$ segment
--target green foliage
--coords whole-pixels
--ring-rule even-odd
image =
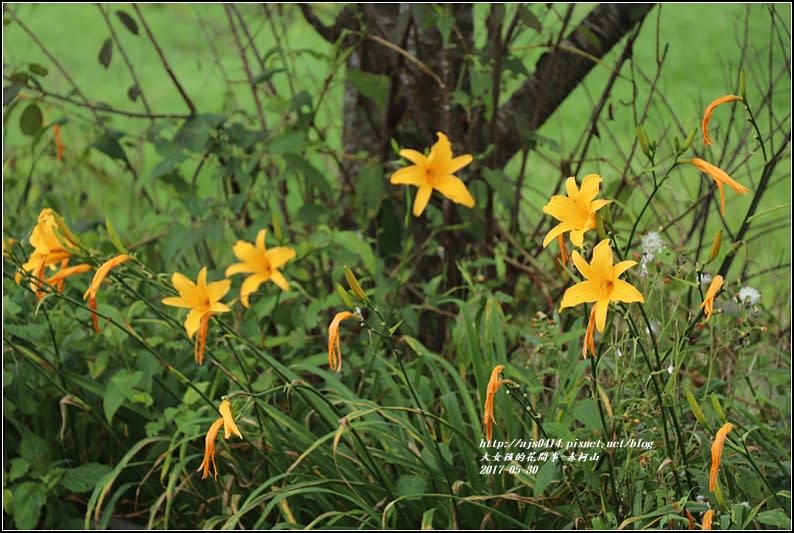
[[[76,46],[53,46],[59,62],[29,49],[32,36],[47,43],[60,37],[42,26],[64,14],[64,6],[10,6],[6,30],[17,51],[8,54],[3,123],[9,125],[4,163],[4,513],[6,523],[18,528],[108,528],[121,517],[147,528],[687,528],[689,512],[700,520],[708,507],[721,528],[790,527],[790,300],[779,288],[790,248],[770,245],[765,236],[787,230],[786,206],[774,193],[791,175],[775,154],[787,154],[786,111],[774,102],[779,87],[756,73],[747,78],[748,105],[737,104],[740,120],[722,123],[720,142],[743,160],[731,166],[733,179],[752,187],[747,198],[727,189],[729,203],[724,217],[710,201],[717,193],[684,159],[706,147],[690,132],[700,118],[677,112],[643,70],[652,67],[639,56],[629,70],[609,56],[598,65],[619,69],[644,91],[609,95],[613,105],[631,107],[631,124],[610,129],[611,117],[582,127],[584,144],[598,153],[569,151],[568,128],[510,131],[528,142],[524,162],[491,165],[496,137],[459,173],[478,204],[471,210],[436,198],[419,219],[410,215],[416,188],[405,196],[387,181],[402,164],[396,153],[350,152],[342,137],[344,84],[370,102],[377,116],[390,115],[393,78],[352,66],[341,68],[368,37],[352,25],[334,44],[309,35],[298,6],[132,5],[103,18],[110,27],[78,36]],[[471,124],[491,125],[501,103],[533,72],[534,53],[549,50],[570,21],[553,5],[477,5],[473,47],[465,51],[464,68],[444,90]],[[541,252],[543,234],[551,227],[540,207],[565,192],[536,161],[561,158],[552,178],[601,172],[605,179],[598,198],[610,198],[578,252],[588,262],[602,237],[611,239],[615,260],[637,261],[623,276],[644,295],[645,303],[610,303],[606,327],[594,337],[598,357],[582,358],[590,306],[560,310],[560,299],[584,272],[559,262],[556,240]],[[209,282],[221,280],[265,228],[267,250],[295,250],[294,258],[268,270],[247,308],[240,304],[248,272],[230,277],[229,310],[206,317],[204,365],[196,364],[197,337],[186,332],[188,310],[163,305],[164,298],[183,296],[172,274],[193,280],[205,265]],[[64,265],[23,267],[33,257],[37,214],[50,207],[64,218],[53,237],[62,246],[71,227],[70,265],[88,265],[60,288],[43,282]],[[396,19],[398,30],[438,31],[445,50],[457,50],[461,29],[449,6],[413,5]],[[243,436],[215,439],[215,459],[219,473],[202,480],[205,438],[223,399]],[[736,426],[728,436],[715,492],[708,491],[713,435],[727,421]],[[485,447],[483,417],[490,376],[495,365],[506,367],[494,397],[494,443]],[[405,73],[436,76],[407,41],[389,42]],[[708,287],[700,274],[725,275],[715,314],[706,321],[699,307]],[[87,288],[97,270],[117,253],[132,259],[112,269],[96,293],[96,332]],[[103,6],[79,6],[87,27],[102,24]],[[595,104],[582,91],[573,94],[578,117],[589,117]],[[343,367],[330,371],[327,349],[338,334]],[[776,8],[748,10],[748,24],[781,16]],[[690,91],[704,87],[690,76],[673,78]],[[746,286],[760,287],[761,300],[742,300]],[[195,18],[197,37],[172,21]],[[399,151],[394,130],[378,146]],[[642,30],[638,49],[654,41],[652,28]],[[273,268],[290,282],[288,292],[274,283]],[[770,58],[790,53],[768,43]]]

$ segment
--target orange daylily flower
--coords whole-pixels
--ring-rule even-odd
[[[636,302],[644,303],[644,297],[634,286],[627,282],[618,278],[624,272],[635,265],[637,261],[629,260],[623,261],[613,265],[613,256],[609,239],[604,239],[594,248],[591,264],[587,263],[577,251],[573,251],[572,258],[574,264],[585,280],[567,289],[560,304],[560,310],[588,302],[594,302],[587,328],[583,350],[585,356],[588,348],[595,354],[593,339],[593,326],[601,333],[605,328],[608,306],[611,301],[618,301],[627,303]]]
[[[98,322],[98,317],[96,313],[96,295],[102,283],[110,271],[114,268],[130,259],[129,255],[121,254],[102,264],[97,270],[89,287],[83,296],[84,300],[88,299],[90,308],[92,311],[92,322],[96,333],[100,333]]]
[[[341,371],[342,360],[340,344],[339,329],[341,322],[355,317],[354,313],[347,311],[336,313],[328,329],[329,338],[328,341],[328,348],[329,366],[331,370],[337,373]]]
[[[45,283],[52,286],[57,286],[58,293],[63,291],[63,284],[65,279],[74,275],[86,272],[92,269],[92,266],[88,264],[81,264],[69,267],[63,264],[62,263],[62,268],[53,275],[45,280]]]
[[[413,215],[417,217],[421,215],[428,203],[434,189],[452,201],[470,208],[474,207],[475,202],[462,180],[453,174],[470,163],[474,158],[469,154],[461,155],[453,158],[450,141],[444,133],[437,132],[438,140],[432,147],[428,157],[413,149],[402,149],[399,154],[415,164],[398,170],[389,178],[391,183],[397,185],[412,185],[419,188],[413,205]]]
[[[704,514],[702,522],[701,530],[712,530],[712,522],[714,513],[712,509],[708,509]]]
[[[183,275],[177,272],[172,275],[172,283],[179,293],[178,297],[167,297],[161,300],[165,305],[191,309],[184,324],[190,339],[198,331],[194,353],[196,361],[200,366],[203,362],[203,356],[209,320],[212,314],[227,312],[232,309],[219,301],[230,289],[231,281],[227,279],[207,284],[206,280],[207,268],[203,266],[198,275],[197,284],[191,281]]]
[[[710,319],[713,313],[714,299],[721,288],[723,284],[723,278],[720,274],[713,278],[704,298],[704,300],[700,306],[700,308],[704,308],[704,312],[706,317],[706,322]]]
[[[709,490],[713,492],[716,490],[718,479],[718,473],[725,441],[728,433],[735,427],[730,423],[725,423],[717,432],[711,448],[712,463],[711,464],[709,480]]]
[[[203,471],[202,479],[206,479],[210,473],[210,467],[213,469],[213,477],[217,480],[217,466],[215,460],[215,442],[218,433],[224,422],[224,418],[219,418],[210,426],[205,439],[205,449],[203,461],[197,471]]]
[[[228,440],[232,433],[242,439],[242,435],[235,422],[231,410],[231,403],[228,399],[224,399],[219,406],[219,412],[221,413],[223,421],[225,437]]]
[[[736,101],[743,101],[742,96],[732,95],[725,95],[714,100],[708,105],[704,113],[702,121],[702,131],[704,143],[706,145],[711,145],[712,141],[708,132],[708,126],[715,108],[723,104]]]
[[[487,386],[486,397],[484,406],[483,425],[487,442],[493,439],[493,425],[495,425],[494,410],[494,397],[499,388],[503,385],[504,381],[500,375],[504,370],[504,365],[496,365],[493,369]]]
[[[721,215],[725,213],[725,200],[724,185],[727,185],[740,195],[748,193],[751,190],[732,179],[726,172],[712,164],[705,161],[699,158],[693,158],[688,162],[696,167],[702,172],[710,176],[717,186],[720,194]]]
[[[603,199],[595,200],[595,196],[598,194],[602,178],[597,174],[589,174],[583,178],[581,189],[577,186],[575,177],[569,177],[565,184],[567,196],[553,195],[548,203],[542,207],[544,212],[561,222],[549,231],[544,238],[543,243],[544,249],[553,239],[569,231],[571,242],[578,247],[582,247],[584,232],[596,228],[595,213],[600,209],[612,201]]]
[[[52,127],[56,152],[56,160],[63,160],[64,146],[62,141],[61,132],[61,128],[59,124],[52,125]]]
[[[219,410],[221,417],[214,422],[210,427],[205,438],[205,451],[203,460],[197,471],[203,471],[202,479],[206,479],[210,473],[210,467],[213,471],[213,477],[217,480],[217,466],[215,460],[215,443],[220,427],[224,428],[224,438],[228,440],[232,433],[242,439],[243,438],[234,420],[231,410],[231,403],[228,399],[224,399],[219,406]]]
[[[286,292],[289,288],[289,284],[286,278],[277,269],[291,259],[295,257],[296,253],[294,249],[283,246],[267,249],[265,244],[266,230],[262,229],[258,232],[255,245],[239,239],[233,247],[233,253],[241,262],[233,264],[226,269],[225,276],[229,276],[240,273],[246,273],[250,274],[244,281],[240,290],[241,302],[245,308],[249,308],[249,295],[256,291],[261,284],[269,280],[273,282]]]

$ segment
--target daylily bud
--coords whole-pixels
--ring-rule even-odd
[[[342,301],[344,305],[348,308],[353,308],[354,305],[347,292],[341,285],[337,283],[336,286],[336,290]]]
[[[652,155],[652,151],[650,145],[649,140],[642,126],[637,126],[637,131],[638,139],[641,149],[646,156],[650,158]]]
[[[694,128],[690,134],[685,140],[681,148],[679,153],[683,153],[685,151],[690,147],[694,140],[697,132],[697,128]]]
[[[706,425],[706,419],[703,412],[700,408],[696,401],[693,394],[689,388],[685,388],[685,393],[686,399],[694,416],[699,423]]]
[[[723,233],[721,228],[715,234],[714,239],[712,244],[710,256],[707,263],[713,261],[717,256],[719,252],[721,247],[722,233]]]
[[[355,275],[349,267],[345,267],[344,273],[349,286],[353,293],[362,301],[366,302],[368,299],[365,293],[359,283]]]

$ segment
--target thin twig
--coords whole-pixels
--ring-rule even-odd
[[[140,9],[136,3],[131,4],[138,15],[147,36],[154,47],[167,73],[190,110],[191,115],[196,115],[196,110],[195,105],[187,94],[171,68],[159,44],[153,35]]]

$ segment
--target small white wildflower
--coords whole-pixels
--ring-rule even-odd
[[[760,293],[757,289],[750,287],[743,287],[739,290],[738,297],[739,301],[746,306],[754,306],[759,302],[761,297]]]
[[[697,495],[696,497],[696,501],[699,503],[701,503],[705,502],[705,497],[702,495]]]
[[[667,369],[668,374],[672,375],[674,371],[674,366],[671,364],[670,364]]]
[[[650,334],[652,332],[654,336],[658,336],[659,333],[661,329],[661,324],[659,321],[655,320],[651,320],[650,323],[650,330],[646,325],[646,332]]]
[[[664,248],[664,243],[660,236],[657,232],[648,232],[641,240],[643,248],[643,256],[647,257],[648,261],[652,260],[655,255]]]
[[[622,350],[621,352],[620,348],[616,348],[615,354],[616,352],[616,357],[622,357]]]
[[[439,245],[436,250],[437,254],[439,257],[439,258],[443,260],[445,256],[445,249],[443,246]]]
[[[646,278],[648,274],[647,264],[646,257],[647,256],[643,255],[640,262],[640,269],[639,274],[641,278]]]
[[[711,275],[707,273],[700,273],[700,283],[706,285],[710,284],[712,280],[712,275]]]

